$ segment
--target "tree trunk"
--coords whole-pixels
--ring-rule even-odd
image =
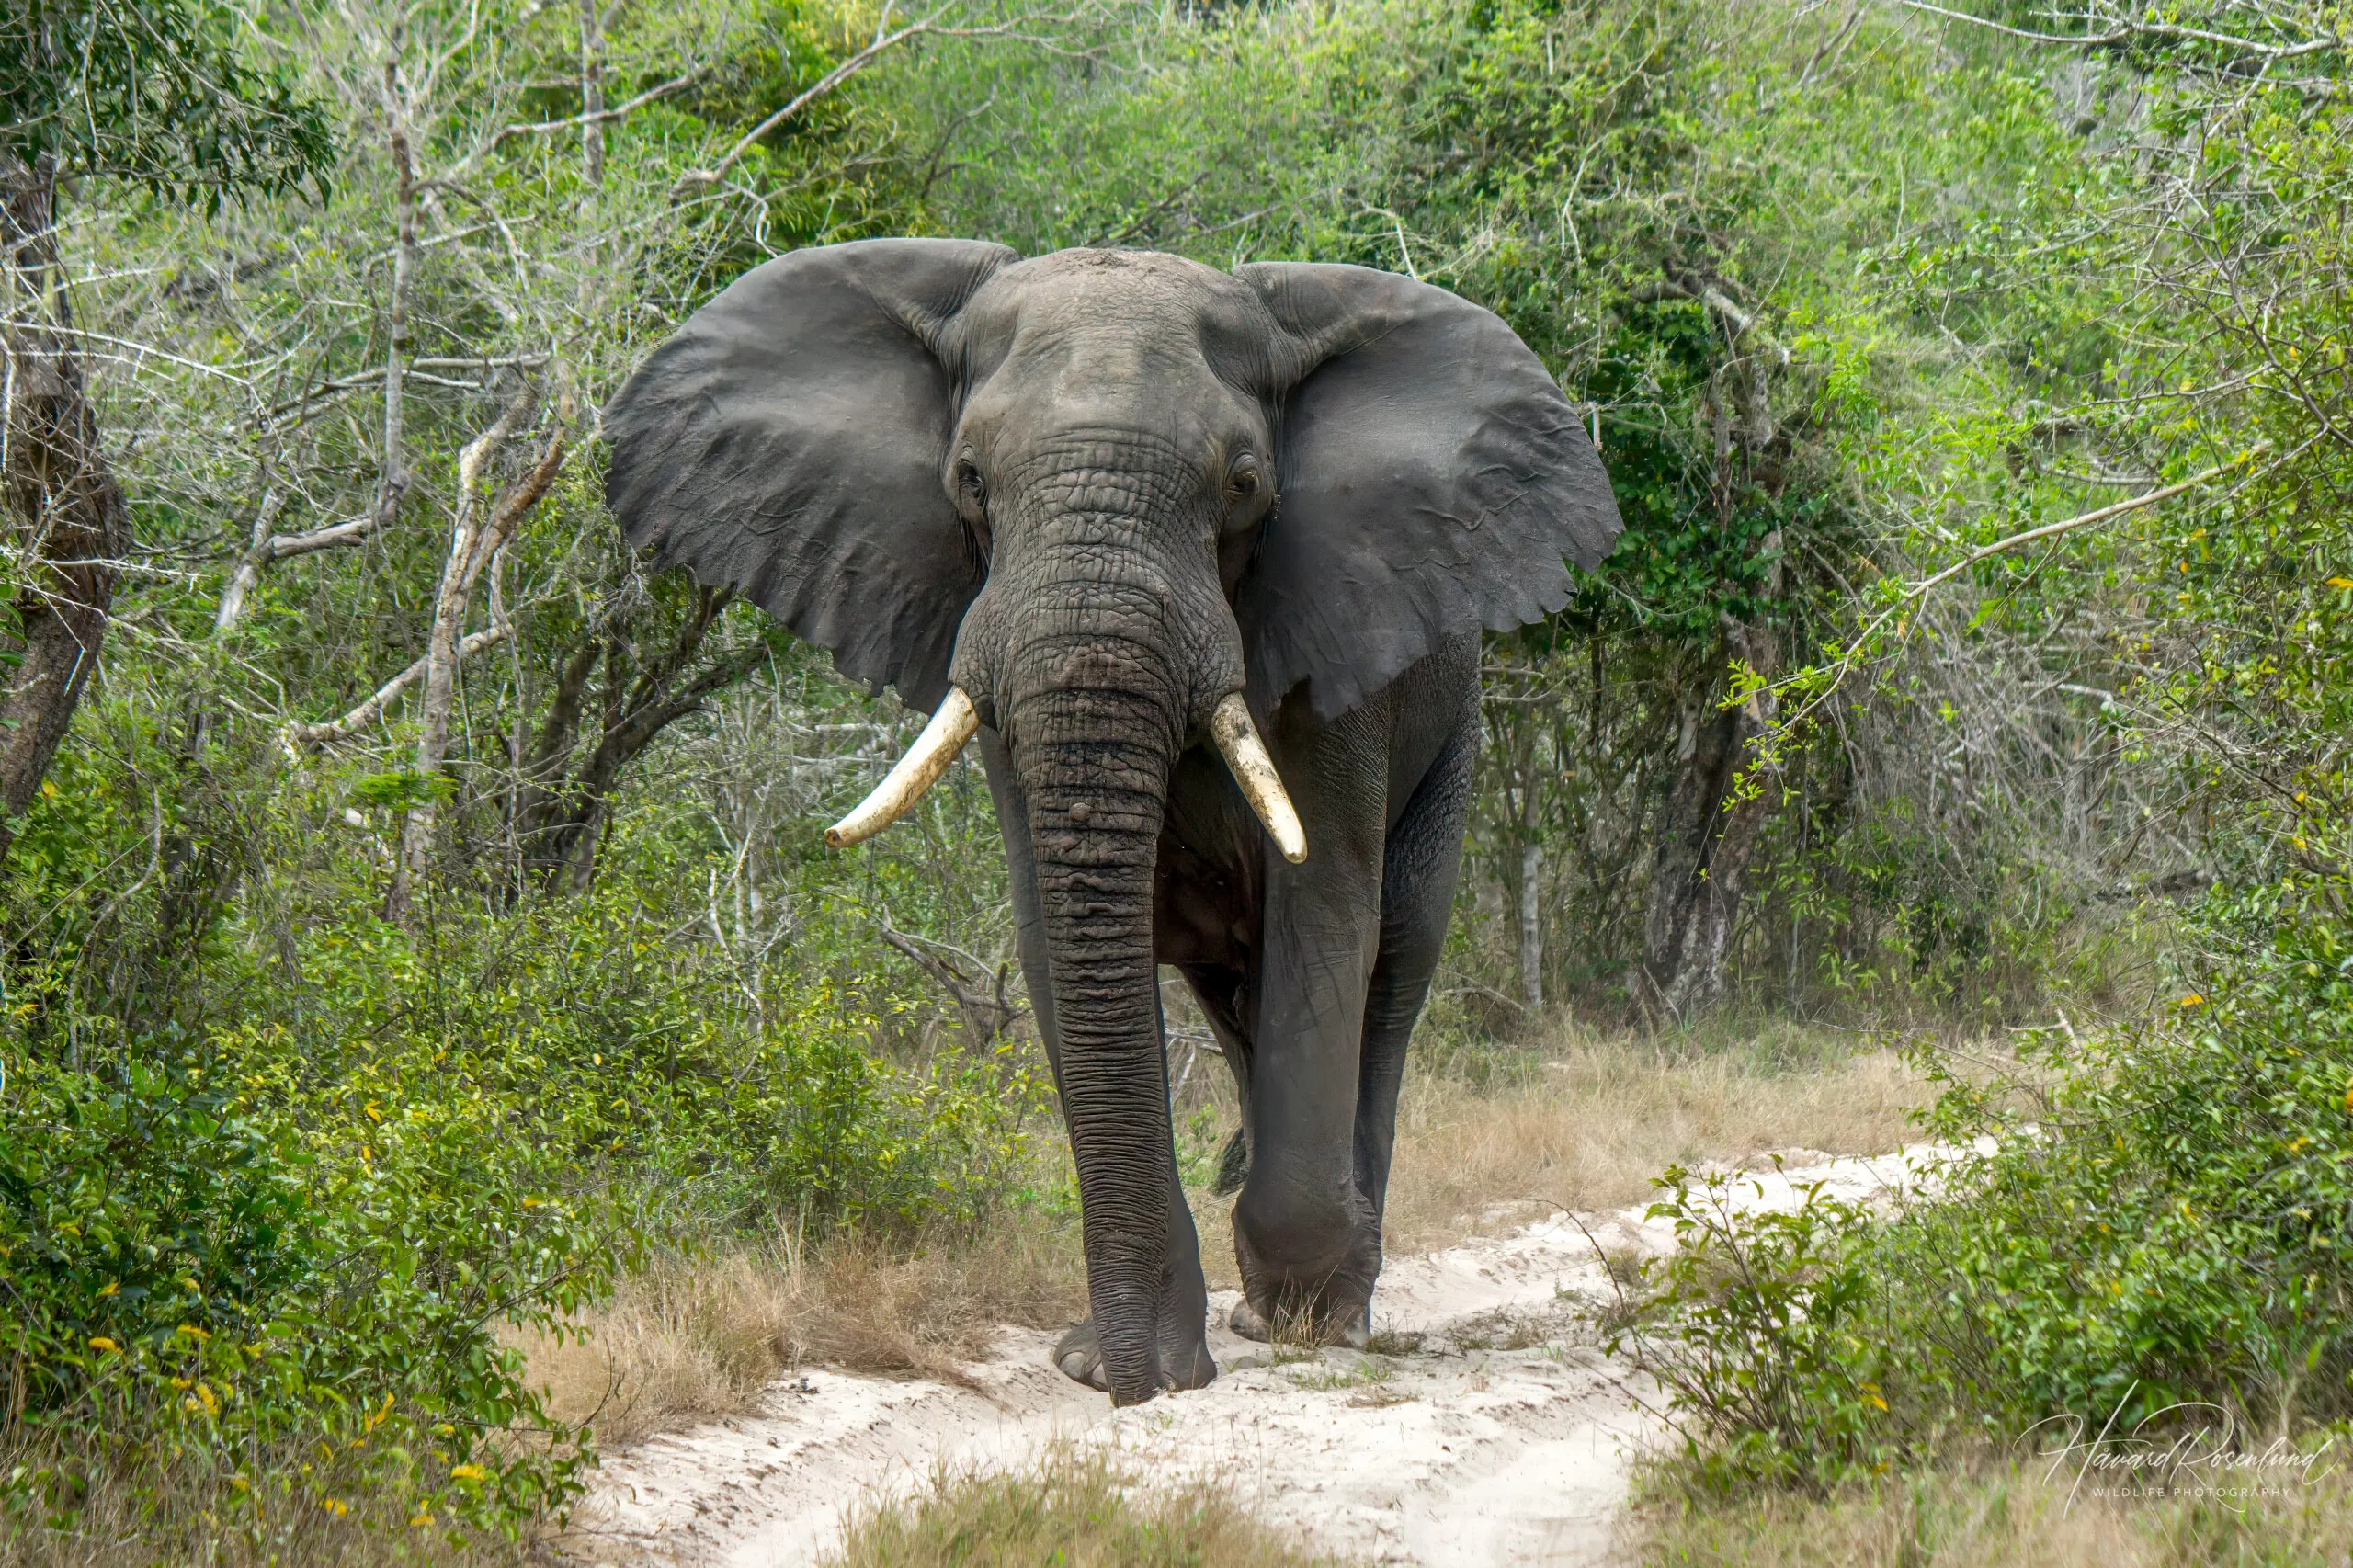
[[[535,396],[527,387],[485,432],[464,449],[459,464],[459,491],[450,548],[437,594],[425,659],[424,687],[415,772],[426,786],[438,779],[446,758],[464,642],[462,631],[474,586],[490,562],[504,548],[525,514],[543,496],[562,465],[566,437],[560,423],[530,475],[506,494],[485,518],[482,496],[485,472],[535,405]],[[387,919],[405,920],[414,887],[425,871],[438,817],[438,804],[430,796],[413,804],[404,818],[401,846],[387,897]]]
[[[700,711],[708,698],[742,678],[767,657],[767,646],[759,642],[702,662],[703,645],[733,596],[723,590],[703,589],[671,648],[640,670],[626,620],[607,631],[593,631],[568,662],[520,774],[514,810],[514,834],[520,865],[550,890],[585,891],[593,881],[597,846],[607,822],[609,799],[626,768],[675,722]],[[601,661],[607,676],[596,744],[575,771],[573,767],[592,676]]]
[[[15,606],[22,654],[0,702],[0,860],[13,840],[12,825],[35,801],[80,699],[95,673],[131,531],[127,506],[105,460],[71,323],[54,225],[56,170],[47,159],[31,168],[0,151],[0,244],[4,244],[8,321],[0,335],[6,363],[0,384],[0,430],[6,433],[5,485],[26,565]]]
[[[1642,964],[1635,978],[1633,1002],[1640,1017],[1654,1026],[1693,1018],[1721,997],[1748,865],[1777,794],[1769,778],[1740,779],[1741,770],[1756,760],[1751,744],[1766,733],[1772,718],[1770,695],[1761,692],[1732,709],[1720,707],[1711,687],[1684,709],[1676,774],[1665,807],[1651,879]],[[1726,621],[1723,651],[1769,677],[1773,668],[1770,642],[1760,631]]]
[[[1544,1001],[1542,978],[1543,949],[1540,923],[1540,895],[1543,858],[1542,845],[1531,835],[1521,846],[1518,910],[1519,970],[1524,998],[1531,1011],[1540,1009]]]
[[[406,457],[404,424],[404,359],[409,344],[408,302],[416,251],[416,181],[397,59],[384,63],[383,91],[390,153],[395,175],[395,238],[387,312],[387,345],[383,396],[383,451],[377,514],[379,526],[390,526],[412,481]]]

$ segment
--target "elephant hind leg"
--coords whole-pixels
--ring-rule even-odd
[[[1356,1182],[1370,1212],[1378,1245],[1393,1151],[1396,1108],[1410,1036],[1422,1010],[1445,943],[1459,874],[1460,852],[1472,801],[1477,743],[1476,707],[1420,781],[1385,845],[1381,937],[1365,1010],[1356,1122]]]

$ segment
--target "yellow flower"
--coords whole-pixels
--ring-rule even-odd
[[[341,1517],[347,1515],[348,1511],[347,1505],[336,1499],[327,1498],[322,1500],[322,1506],[335,1517]]]
[[[103,1336],[94,1336],[88,1340],[89,1347],[96,1350],[119,1353],[120,1348],[118,1343],[110,1337]],[[2353,1099],[2353,1095],[2348,1095],[2348,1099]]]
[[[200,1342],[208,1340],[212,1336],[210,1332],[193,1324],[182,1323],[176,1332],[189,1336]]]
[[[2200,994],[2193,993],[2181,997],[2177,1005],[2182,1007],[2186,1008],[2198,1006],[2203,1005],[2205,998]]]
[[[2343,576],[2333,576],[2325,580],[2325,585],[2341,590],[2353,589],[2353,580]]]
[[[409,1527],[413,1528],[429,1528],[434,1522],[429,1511],[421,1510],[408,1521]]]
[[[479,1482],[487,1478],[487,1471],[481,1467],[471,1464],[460,1464],[452,1468],[449,1473],[452,1480],[470,1482]]]
[[[120,1289],[119,1281],[111,1281],[96,1293],[101,1298],[116,1296]]]
[[[2353,1115],[2353,1084],[2348,1084],[2344,1101],[2344,1109],[2347,1115]]]

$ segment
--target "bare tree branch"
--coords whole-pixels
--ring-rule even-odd
[[[421,657],[380,687],[373,695],[335,721],[314,723],[293,722],[285,727],[283,737],[289,746],[334,743],[348,739],[374,724],[395,699],[426,673],[427,660]],[[510,624],[500,623],[466,636],[456,649],[460,661],[506,641],[514,631]]]
[[[2203,42],[2275,62],[2347,48],[2347,40],[2336,34],[2289,43],[2272,43],[2170,23],[2135,21],[2118,24],[2100,33],[2074,35],[2026,29],[1921,0],[1900,0],[1906,8],[1964,23],[2022,40],[2088,49],[2111,48],[2136,41],[2155,40]]]

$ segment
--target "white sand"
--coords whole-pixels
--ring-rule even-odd
[[[1028,1465],[1054,1441],[1105,1445],[1145,1475],[1218,1475],[1271,1520],[1302,1531],[1318,1547],[1382,1562],[1441,1568],[1614,1564],[1628,1560],[1617,1530],[1635,1449],[1663,1434],[1657,1392],[1641,1374],[1600,1353],[1592,1317],[1613,1295],[1597,1248],[1654,1256],[1675,1244],[1671,1229],[1631,1210],[1609,1216],[1554,1216],[1515,1232],[1387,1263],[1374,1301],[1375,1345],[1419,1334],[1421,1347],[1391,1355],[1336,1349],[1285,1361],[1222,1328],[1233,1292],[1212,1296],[1211,1348],[1223,1371],[1212,1386],[1120,1411],[1048,1365],[1051,1333],[1005,1329],[992,1357],[971,1369],[974,1389],[813,1370],[770,1388],[757,1415],[648,1442],[607,1460],[597,1489],[575,1512],[568,1550],[603,1562],[738,1568],[801,1568],[833,1549],[850,1508],[920,1484],[940,1469],[997,1471]],[[1809,1165],[1743,1176],[1732,1196],[1740,1208],[1793,1208],[1810,1182],[1851,1200],[1913,1185],[1942,1152],[1918,1149],[1870,1161],[1800,1153]]]

